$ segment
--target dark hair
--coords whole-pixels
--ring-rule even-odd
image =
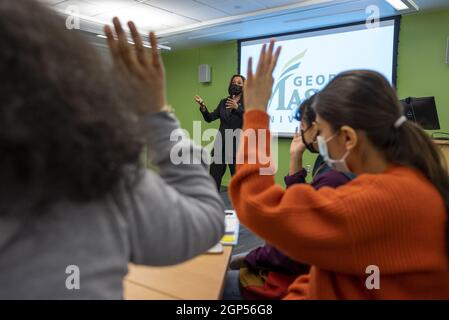
[[[399,118],[404,115],[403,108],[398,99],[395,91],[384,77],[377,72],[360,70],[342,73],[332,80],[316,97],[313,106],[316,111],[321,117],[332,125],[334,132],[344,125],[350,126],[354,129],[364,131],[372,144],[383,153],[388,161],[396,164],[411,167],[421,172],[437,189],[444,200],[447,212],[449,213],[449,178],[441,151],[437,148],[423,129],[413,122],[407,121],[396,129],[394,125]],[[446,234],[448,249],[449,251],[449,218],[446,225]]]
[[[3,205],[13,203],[20,197],[39,205],[63,198],[79,201],[87,201],[104,195],[113,189],[124,175],[125,167],[130,164],[138,166],[143,143],[137,132],[135,119],[131,117],[125,102],[133,104],[131,90],[127,95],[125,81],[114,74],[103,65],[94,49],[84,40],[79,32],[66,30],[64,20],[39,3],[29,0],[15,1],[0,1],[0,37],[2,41],[0,55],[0,200]]]
[[[315,111],[312,107],[314,100],[314,96],[316,95],[312,95],[312,96],[304,100],[299,107],[295,115],[296,120],[300,121],[304,120],[306,123],[308,127],[312,126],[313,122],[316,121],[316,115]]]
[[[231,77],[228,87],[228,92],[229,92],[232,85],[233,80],[238,77],[240,77],[243,81],[244,83],[246,80],[247,79],[243,76],[239,74],[235,74]]]

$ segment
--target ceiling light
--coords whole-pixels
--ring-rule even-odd
[[[415,8],[413,9],[419,10],[419,8],[417,4],[412,0],[386,0],[388,3],[398,11],[401,11],[410,9]]]
[[[151,45],[148,43],[144,41],[143,42],[143,46],[147,48],[151,48]],[[99,34],[98,33],[97,37],[105,39],[108,38],[105,35]],[[136,44],[132,41],[128,39],[128,43],[133,45]]]
[[[76,17],[80,19],[94,23],[102,26],[106,25],[110,25],[107,22],[88,16],[80,14],[74,12],[70,12],[62,10],[57,9],[57,11],[61,14],[68,16]],[[160,49],[171,50],[171,47],[166,46],[158,44],[158,48]],[[151,48],[150,44],[147,42],[143,41],[144,45],[144,47]],[[129,31],[127,24],[123,26],[123,27],[125,31]],[[106,36],[99,34],[98,33],[97,37],[102,38],[106,38]],[[131,40],[127,41],[131,44],[134,44]],[[145,35],[141,34],[139,34],[143,37],[145,37]]]
[[[158,43],[158,48],[160,49],[171,50],[171,48],[170,47],[159,44]],[[143,46],[147,48],[152,48],[150,44],[151,43],[149,43],[145,41],[141,41],[143,42]],[[98,34],[97,37],[105,39],[107,39],[106,35]],[[128,39],[128,43],[134,45],[135,43],[131,40]]]

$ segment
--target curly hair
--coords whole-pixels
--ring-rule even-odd
[[[61,198],[77,201],[87,201],[106,195],[123,179],[127,167],[138,168],[143,142],[129,108],[130,104],[134,103],[130,88],[126,95],[126,81],[115,74],[103,64],[94,48],[85,40],[79,32],[66,29],[64,20],[43,5],[32,0],[0,1],[0,38],[2,42],[0,56],[0,201],[9,203],[22,197],[36,204],[48,203]]]

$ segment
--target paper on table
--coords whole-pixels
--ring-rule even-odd
[[[219,253],[223,253],[223,245],[235,245],[238,243],[239,229],[239,221],[236,214],[235,210],[225,210],[225,234],[222,238],[220,242],[206,252],[212,254]]]
[[[226,213],[225,220],[225,234],[221,241],[221,244],[226,245],[235,245],[238,243],[239,229],[239,221],[237,217],[236,212],[233,210],[226,210],[225,213]]]
[[[224,249],[222,244],[221,243],[217,243],[216,245],[207,251],[207,253],[214,254],[216,254],[223,253]]]

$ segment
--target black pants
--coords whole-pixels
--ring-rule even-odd
[[[213,178],[215,181],[217,186],[217,190],[220,191],[221,184],[223,175],[224,175],[226,171],[226,168],[228,165],[232,176],[233,175],[235,174],[235,164],[227,164],[225,163],[217,164],[213,162],[210,166],[210,173]]]

